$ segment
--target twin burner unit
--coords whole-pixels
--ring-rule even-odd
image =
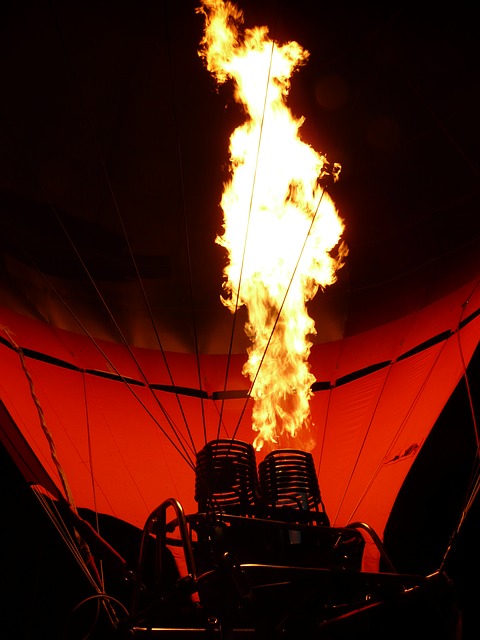
[[[220,512],[247,516],[268,517],[276,516],[280,519],[289,519],[307,521],[314,521],[319,524],[329,524],[322,500],[312,454],[298,450],[278,450],[270,452],[259,465],[257,470],[255,452],[252,445],[239,441],[226,439],[209,442],[197,455],[195,489],[195,496],[200,512]]]
[[[423,587],[429,596],[430,582],[437,588],[440,577],[397,574],[389,561],[379,538],[368,525],[360,522],[343,527],[331,526],[323,504],[312,455],[304,451],[289,449],[272,451],[257,465],[253,445],[235,440],[220,439],[210,442],[197,454],[195,484],[196,513],[186,515],[180,502],[174,498],[167,499],[152,512],[144,528],[138,569],[134,589],[128,637],[201,637],[238,638],[248,636],[259,638],[321,638],[334,625],[336,638],[350,637],[349,620],[364,621],[369,630],[371,612],[381,611],[385,602],[403,602],[405,596]],[[388,572],[368,573],[361,570],[366,534],[370,536],[388,568]],[[402,610],[406,622],[409,613]],[[342,635],[347,620],[346,636]]]
[[[257,465],[253,446],[242,441],[221,439],[210,442],[196,455],[195,498],[198,505],[197,513],[185,515],[179,500],[171,498],[163,502],[150,516],[144,529],[137,580],[133,601],[134,634],[153,633],[185,634],[201,627],[213,632],[219,628],[245,633],[257,631],[273,624],[298,630],[299,618],[311,620],[311,602],[299,603],[298,598],[304,590],[316,592],[319,577],[325,578],[325,571],[360,572],[365,541],[362,534],[355,528],[331,527],[323,505],[312,455],[308,452],[290,449],[272,451]],[[328,597],[342,603],[349,598],[337,584]],[[145,575],[152,565],[153,556],[154,578],[146,587]],[[173,555],[181,568],[176,575],[171,572]],[[293,604],[295,608],[285,622],[281,622]],[[305,615],[304,607],[309,607],[309,614]],[[174,518],[166,519],[173,512]]]

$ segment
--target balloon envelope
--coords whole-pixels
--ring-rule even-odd
[[[49,5],[28,1],[9,10],[4,23],[2,80],[4,88],[0,184],[2,235],[0,396],[7,410],[2,436],[28,479],[47,484],[42,467],[61,492],[58,467],[52,459],[52,443],[77,505],[107,513],[141,527],[150,511],[166,497],[177,496],[189,512],[196,509],[193,492],[195,453],[206,441],[221,436],[252,441],[248,384],[241,372],[247,348],[242,309],[236,322],[220,302],[224,253],[214,242],[222,223],[219,201],[227,172],[228,137],[243,117],[229,86],[217,87],[197,55],[203,24],[193,2],[164,2]],[[269,24],[273,38],[297,40],[310,51],[310,60],[293,78],[289,99],[293,112],[306,118],[302,130],[307,142],[344,167],[339,182],[328,188],[346,224],[347,261],[335,283],[309,305],[318,327],[310,360],[316,380],[311,407],[316,433],[315,459],[322,493],[332,524],[367,521],[381,536],[399,489],[479,342],[479,265],[478,176],[471,153],[478,138],[479,89],[472,75],[474,51],[473,19],[438,8],[435,21],[421,11],[414,22],[406,11],[285,4],[275,13],[271,3],[244,2],[246,25]]]

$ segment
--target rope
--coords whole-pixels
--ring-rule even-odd
[[[66,475],[58,457],[54,440],[51,432],[46,422],[44,412],[35,389],[33,379],[27,366],[23,351],[19,345],[17,344],[8,328],[2,327],[9,340],[19,357],[22,369],[27,380],[32,398],[37,412],[42,430],[46,438],[50,450],[50,454],[56,468],[68,504],[74,513],[78,516],[78,513],[70,487]],[[75,535],[78,546],[80,550],[83,563],[82,564],[88,572],[91,581],[98,590],[103,583],[102,578],[97,568],[92,554],[87,544],[75,528]]]
[[[58,457],[54,440],[50,430],[46,422],[42,406],[36,393],[35,386],[31,375],[26,363],[25,357],[22,348],[17,344],[8,328],[3,325],[2,329],[19,357],[22,369],[29,385],[30,393],[32,398],[39,418],[40,424],[49,446],[51,457],[54,463],[62,485],[66,499],[70,506],[75,509],[73,496],[65,473]]]

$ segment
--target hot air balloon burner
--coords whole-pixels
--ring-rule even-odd
[[[224,512],[239,515],[250,515],[258,508],[260,499],[255,453],[253,445],[238,440],[220,439],[208,443],[197,455],[196,464],[195,496],[200,512]]]
[[[360,566],[364,542],[360,532],[341,531],[331,527],[322,501],[312,453],[300,450],[282,449],[270,452],[257,467],[253,445],[236,440],[220,439],[208,443],[197,455],[195,489],[195,498],[198,504],[198,512],[189,520],[196,537],[195,547],[196,561],[201,573],[215,567],[225,567],[225,562],[307,566],[328,565],[356,568]]]
[[[275,514],[283,520],[291,520],[307,522],[313,520],[318,524],[330,525],[322,500],[312,454],[301,450],[282,449],[270,452],[259,465],[259,481],[262,498],[270,512]]]
[[[329,521],[323,504],[312,454],[308,452],[295,449],[282,449],[271,451],[257,467],[253,445],[239,440],[219,439],[208,443],[198,452],[195,470],[195,499],[200,513],[224,513],[247,516],[251,515],[293,521],[310,522],[328,525]]]
[[[281,449],[270,452],[259,465],[257,470],[255,452],[253,445],[238,440],[220,439],[208,442],[203,449],[198,452],[196,463],[195,496],[200,512],[207,513],[225,513],[237,515],[262,517],[305,522],[314,521],[318,524],[330,524],[322,500],[312,454],[306,451],[291,449]]]

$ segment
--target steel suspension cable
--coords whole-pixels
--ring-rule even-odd
[[[476,450],[470,479],[465,502],[464,503],[459,521],[451,537],[440,566],[440,571],[444,568],[455,546],[468,515],[480,493],[480,439],[476,414],[468,374],[461,342],[460,330],[458,330],[457,335],[459,351],[463,367],[463,379],[465,384],[474,431],[476,446]],[[463,305],[458,324],[459,329],[462,321],[463,316],[471,298],[480,285],[480,278]]]
[[[59,39],[67,61],[73,84],[79,97],[82,112],[90,132],[95,147],[96,153],[119,222],[136,275],[152,324],[161,353],[171,382],[174,388],[173,377],[167,361],[153,315],[138,267],[128,236],[114,191],[92,123],[87,111],[71,61],[59,21],[55,12],[52,8]],[[151,388],[140,365],[104,298],[84,262],[60,218],[58,212],[54,209],[55,214],[75,253],[79,259],[90,281],[106,310],[117,331],[149,388]],[[184,422],[191,439],[190,430],[177,393],[176,395],[177,401],[180,406]],[[157,404],[161,404],[157,396],[151,392]],[[177,433],[177,437],[181,443],[181,437]],[[54,208],[49,198],[50,207]]]
[[[197,370],[197,379],[200,391],[203,390],[199,348],[197,319],[195,309],[193,291],[192,263],[191,256],[189,232],[187,221],[187,215],[184,180],[182,151],[180,141],[178,120],[176,114],[176,98],[172,56],[171,49],[170,33],[168,27],[167,10],[165,7],[165,28],[170,76],[170,83],[171,97],[173,108],[173,117],[177,148],[177,159],[180,182],[183,219],[187,256],[188,268],[188,280],[190,299],[191,304],[190,309],[192,320],[194,340],[196,366]],[[203,430],[204,434],[204,444],[207,440],[205,410],[203,398],[200,397]],[[196,454],[196,449],[194,441],[186,419],[185,421],[194,451]]]
[[[184,459],[190,459],[185,446],[182,442],[182,435],[178,430],[162,403],[154,393],[149,382],[144,373],[143,369],[123,333],[91,274],[83,259],[58,214],[47,194],[45,194],[55,216],[66,236],[92,285],[103,304],[111,320],[119,333],[125,347],[128,351],[132,359],[135,363],[147,389],[150,391],[157,405],[163,413],[169,425],[177,439],[182,450]],[[118,376],[126,383],[126,379],[108,357],[93,336],[88,330],[47,277],[41,273],[43,277],[85,333],[106,359]],[[147,409],[145,405],[134,392],[135,397],[139,400],[142,406],[148,411],[149,415],[153,418],[153,414]],[[160,426],[157,420],[155,420],[157,426]],[[163,432],[166,436],[166,432],[161,428]],[[131,386],[127,384],[131,391]],[[173,445],[173,440],[169,439]],[[174,445],[178,451],[178,447]]]

